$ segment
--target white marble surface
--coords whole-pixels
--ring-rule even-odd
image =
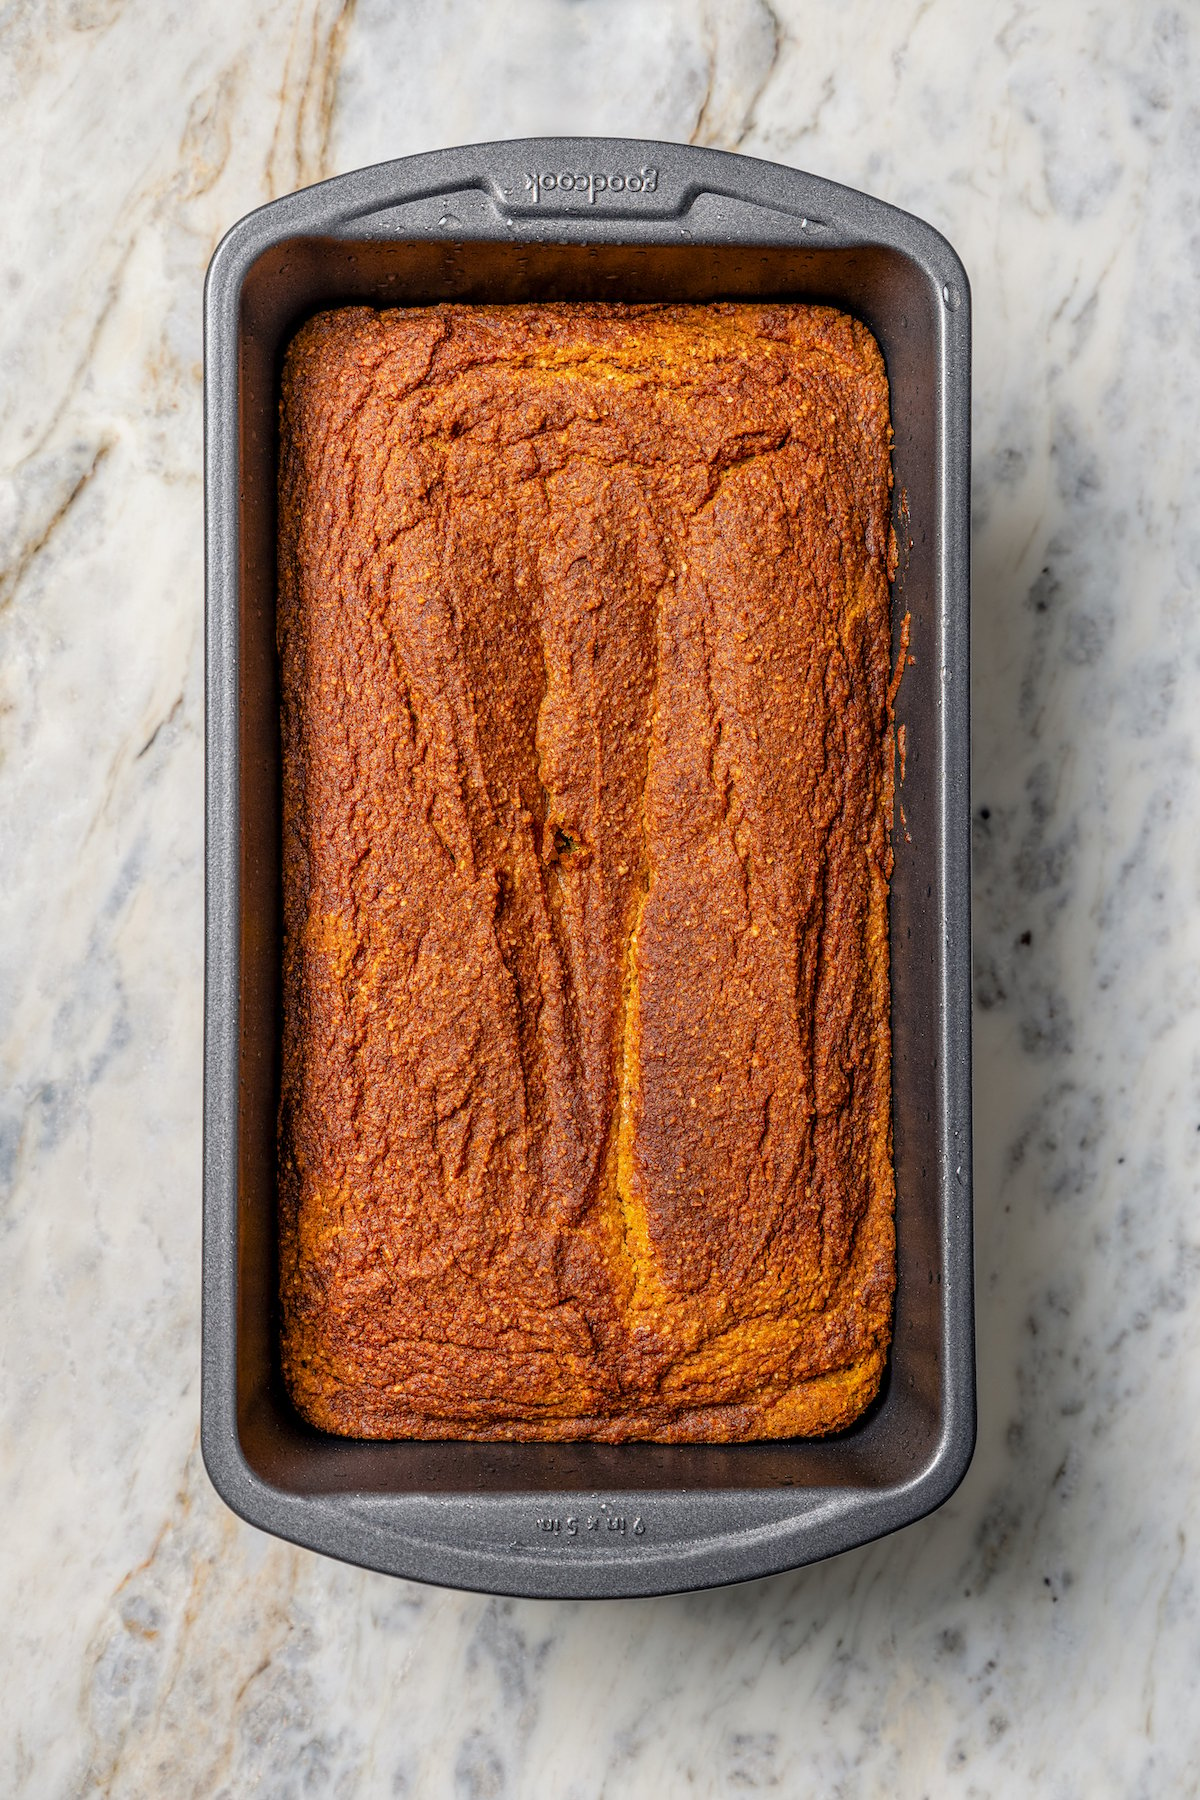
[[[1198,1792],[1200,1284],[1200,546],[1196,440],[1200,12],[1147,0],[965,7],[952,0],[408,0],[266,1],[19,0],[0,9],[0,565],[0,1146],[3,1576],[0,1792],[23,1796],[654,1796],[682,1794],[1163,1796]],[[511,1603],[427,1590],[337,1566],[243,1528],[211,1492],[197,1455],[202,770],[200,284],[221,230],[252,205],[330,172],[444,143],[557,129],[698,138],[813,168],[923,213],[950,234],[973,276],[976,328],[977,1181],[981,1434],[973,1471],[944,1511],[897,1537],[810,1571],[722,1594],[600,1606]]]

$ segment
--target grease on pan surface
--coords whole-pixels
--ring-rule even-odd
[[[886,377],[873,337],[844,313],[798,305],[561,305],[336,310],[310,320],[291,343],[283,376],[279,625],[283,689],[285,969],[280,1191],[284,1370],[295,1404],[318,1427],[349,1436],[725,1441],[828,1432],[848,1425],[875,1396],[887,1355],[894,1277],[887,905],[892,797],[890,439]]]

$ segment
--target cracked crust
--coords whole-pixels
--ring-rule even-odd
[[[284,740],[284,1013],[280,1191],[284,1370],[296,1406],[316,1426],[350,1436],[726,1441],[828,1432],[849,1424],[875,1395],[887,1353],[894,1274],[887,915],[892,787],[888,394],[880,353],[864,326],[827,308],[788,305],[672,307],[577,305],[332,311],[309,321],[291,344],[283,374],[279,622]]]

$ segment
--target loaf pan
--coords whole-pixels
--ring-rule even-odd
[[[647,1595],[745,1580],[813,1561],[899,1528],[943,1502],[966,1472],[974,1441],[969,930],[969,288],[957,255],[931,226],[861,193],[764,161],[671,144],[607,139],[523,140],[441,151],[358,171],[271,203],[236,223],[211,259],[205,297],[207,663],[205,1092],[202,1443],[211,1480],[234,1511],[268,1532],[366,1567],[441,1584],[529,1597]],[[276,1138],[280,1036],[281,916],[280,736],[275,631],[277,415],[282,349],[303,318],[326,306],[596,299],[637,301],[818,300],[847,309],[871,327],[887,362],[893,415],[896,524],[901,553],[893,616],[911,615],[911,652],[898,703],[907,749],[891,906],[898,1277],[893,1347],[882,1395],[861,1422],[833,1439],[716,1446],[355,1442],[317,1433],[297,1417],[283,1388],[277,1343]]]

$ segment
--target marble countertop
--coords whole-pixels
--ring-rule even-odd
[[[467,1800],[745,1794],[1147,1796],[1198,1792],[1200,1284],[1200,633],[1196,434],[1200,17],[1186,5],[870,3],[864,0],[367,0],[57,1],[6,7],[0,20],[0,131],[6,174],[0,259],[0,1144],[3,1574],[0,1791],[21,1796],[455,1795]],[[981,1427],[976,1463],[952,1502],[919,1526],[826,1565],[738,1589],[649,1603],[528,1604],[436,1591],[338,1566],[243,1527],[212,1493],[198,1453],[202,840],[201,277],[215,241],[249,207],[327,174],[439,144],[560,130],[692,139],[809,167],[918,212],[947,232],[971,272],[975,311],[976,1160]]]

